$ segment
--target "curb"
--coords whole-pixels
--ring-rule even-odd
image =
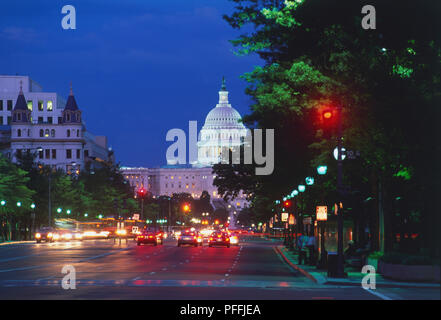
[[[318,283],[318,280],[309,273],[296,265],[290,261],[280,249],[276,246],[277,247],[274,247],[277,253],[278,253],[281,255],[285,262],[287,262],[289,266],[303,274],[305,276],[312,281],[316,283]]]
[[[376,287],[389,288],[411,288],[432,289],[440,289],[440,286],[436,284],[422,284],[414,283],[416,284],[402,283],[386,283],[376,282]],[[355,286],[359,287],[361,286],[359,282],[348,282],[340,281],[328,280],[325,284],[329,285],[350,286]]]
[[[6,242],[0,242],[0,246],[10,245],[17,244],[33,243],[35,243],[35,241],[10,241]]]

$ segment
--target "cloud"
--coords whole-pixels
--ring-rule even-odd
[[[39,33],[35,30],[31,28],[9,27],[7,27],[0,31],[0,36],[8,40],[21,41],[34,41],[38,39],[39,35]]]

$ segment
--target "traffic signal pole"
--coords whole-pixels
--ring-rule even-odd
[[[337,145],[338,151],[337,174],[337,189],[339,200],[337,204],[338,236],[338,240],[337,247],[338,245],[337,256],[337,273],[336,277],[341,278],[345,277],[344,266],[343,238],[344,234],[343,221],[343,212],[340,207],[340,203],[342,198],[342,181],[343,177],[342,154],[342,107],[340,103],[337,108],[338,108],[338,147]]]

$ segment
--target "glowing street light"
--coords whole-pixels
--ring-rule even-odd
[[[317,168],[317,173],[320,175],[325,175],[327,172],[327,168],[328,170],[327,166],[323,165],[322,165],[318,167]]]
[[[58,208],[57,211],[59,213],[63,212],[62,211],[62,208]]]
[[[1,206],[5,206],[6,205],[6,201],[5,200],[1,200],[0,204]]]
[[[30,207],[33,209],[37,208],[36,207],[36,206],[33,202]]]
[[[310,185],[309,186],[314,184],[314,180],[315,181],[313,177],[308,177],[306,178],[305,179],[306,185]]]
[[[85,212],[84,217],[88,217],[88,213],[86,213]]]
[[[17,207],[21,207],[22,203],[19,201],[18,203],[17,201],[17,205],[16,203]]]
[[[305,185],[299,185],[298,188],[299,192],[304,192],[306,188]]]
[[[65,212],[69,215],[71,214],[71,210],[69,209]]]

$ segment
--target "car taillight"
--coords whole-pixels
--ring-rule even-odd
[[[228,238],[226,238],[226,241],[230,241],[230,239]]]
[[[192,238],[197,239],[197,237],[195,236]]]
[[[212,239],[214,238],[210,237],[210,241],[214,240]]]

